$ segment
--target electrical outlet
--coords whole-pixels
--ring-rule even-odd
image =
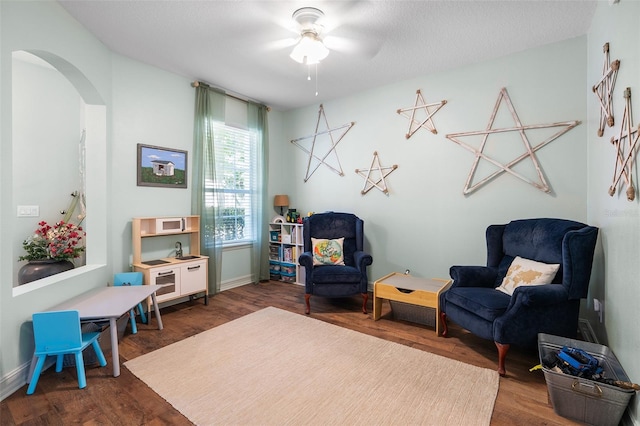
[[[598,313],[599,321],[601,323],[603,323],[603,313],[604,307],[602,302],[595,298],[593,300],[594,307],[594,311]]]

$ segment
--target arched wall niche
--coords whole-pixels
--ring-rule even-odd
[[[15,260],[23,253],[22,242],[34,230],[40,220],[52,223],[62,219],[60,211],[68,206],[74,188],[63,188],[64,197],[55,192],[52,200],[51,190],[39,190],[38,181],[42,184],[56,182],[56,176],[66,176],[65,181],[76,179],[79,187],[81,155],[79,149],[81,136],[84,131],[84,185],[86,200],[86,217],[82,224],[87,233],[85,264],[72,270],[26,284],[17,287],[17,272],[24,262],[15,262],[13,274],[13,295],[17,296],[88,272],[106,264],[107,255],[106,146],[107,141],[106,110],[105,102],[95,86],[78,68],[65,59],[51,52],[40,50],[23,50],[11,52],[14,69],[12,78],[13,128],[12,134],[13,157],[13,195],[14,211],[21,205],[39,205],[40,215],[36,217],[17,217],[14,228],[13,251]],[[20,75],[15,72],[16,67],[25,67],[15,61],[29,61],[30,57],[35,63],[43,61],[51,67],[49,72],[57,75],[44,83],[28,79],[32,76],[46,75],[46,71]],[[21,99],[21,91],[37,99],[54,106],[48,110],[42,110]],[[60,91],[65,93],[67,109],[57,102],[54,95]],[[45,168],[50,174],[39,173],[39,168],[53,161],[54,167]],[[40,132],[25,138],[20,132],[35,130]],[[55,140],[55,134],[64,127],[62,139]],[[66,112],[72,117],[55,116]]]

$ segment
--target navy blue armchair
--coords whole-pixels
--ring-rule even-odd
[[[577,336],[580,299],[587,296],[597,236],[598,228],[568,220],[544,218],[513,221],[505,225],[491,225],[486,229],[487,266],[452,266],[449,271],[454,284],[440,296],[441,317],[444,327],[443,336],[448,336],[447,320],[451,320],[477,336],[494,341],[498,351],[498,371],[501,376],[506,374],[505,361],[510,345],[536,348],[538,332],[572,338]],[[515,256],[547,264],[559,264],[559,269],[549,285],[528,285],[516,287],[511,296],[498,290]]]
[[[315,214],[304,219],[303,224],[304,252],[299,257],[299,262],[305,269],[305,294],[306,314],[310,314],[310,295],[316,295],[326,297],[346,297],[361,294],[363,299],[362,312],[367,314],[366,306],[368,298],[368,291],[367,266],[372,265],[372,256],[363,251],[363,220],[350,213],[327,212]],[[316,262],[314,262],[313,244],[311,239],[336,240],[344,238],[342,246],[343,264],[318,264],[316,252]]]

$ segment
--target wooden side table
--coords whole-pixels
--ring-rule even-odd
[[[374,282],[374,299],[373,303],[374,307],[373,319],[376,320],[380,319],[383,299],[391,300],[435,309],[435,332],[439,337],[441,330],[439,304],[439,297],[442,292],[449,288],[453,280],[441,279],[429,279],[414,277],[411,275],[395,272],[381,278]]]

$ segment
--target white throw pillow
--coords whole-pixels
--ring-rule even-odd
[[[313,265],[344,265],[344,261],[343,246],[344,238],[334,239],[321,239],[311,238],[312,242]]]
[[[512,262],[500,286],[495,289],[505,293],[511,296],[516,288],[520,286],[541,285],[550,284],[554,278],[559,268],[560,264],[547,264],[519,257],[516,257]]]

